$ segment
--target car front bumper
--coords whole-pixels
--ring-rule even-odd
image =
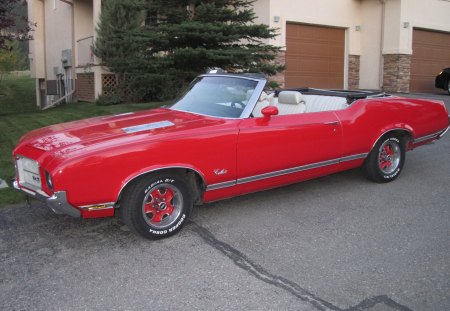
[[[74,217],[80,217],[81,213],[79,209],[69,204],[67,200],[67,196],[65,191],[61,191],[55,192],[51,197],[45,194],[22,188],[20,188],[18,183],[15,178],[13,181],[13,188],[27,195],[28,196],[36,199],[47,204],[48,207],[56,214],[61,214],[68,215]]]

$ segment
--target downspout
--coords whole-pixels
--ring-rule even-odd
[[[385,14],[386,6],[385,1],[387,0],[378,0],[380,1],[382,6],[381,11],[382,9],[381,16],[381,23],[380,44],[380,51],[379,76],[379,85],[380,89],[382,89],[384,84],[384,77],[383,79],[384,73],[384,60],[383,55],[384,45],[384,41],[385,21]]]
[[[75,84],[76,79],[76,75],[75,56],[75,18],[74,5],[73,1],[64,0],[60,0],[60,1],[69,5],[72,7],[72,12],[71,16],[72,20],[72,66],[71,70],[72,82],[72,91],[68,94],[66,94],[64,98],[67,98],[71,96],[75,93],[76,89],[76,82]]]
[[[45,8],[45,2],[44,0],[40,0],[41,3],[42,1],[42,17],[43,41],[43,45],[44,55],[43,59],[44,63],[44,77],[45,89],[45,93],[46,95],[47,81],[47,53],[46,32],[46,26],[45,22],[46,18],[45,13],[46,13]],[[42,102],[41,89],[40,82],[41,78],[37,78],[37,99],[39,104],[39,108],[42,109],[47,105],[47,101],[45,99],[45,103]],[[35,46],[35,54],[37,50]]]

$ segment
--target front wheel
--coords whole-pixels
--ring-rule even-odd
[[[398,138],[392,135],[388,135],[379,140],[367,158],[363,167],[363,171],[368,179],[381,183],[389,182],[394,180],[399,176],[404,164],[405,158],[405,144]]]
[[[121,201],[121,216],[126,225],[132,230],[146,238],[160,238],[167,237],[176,233],[183,227],[190,215],[193,204],[192,196],[185,179],[178,175],[164,174],[157,174],[144,177],[135,182],[126,190]]]

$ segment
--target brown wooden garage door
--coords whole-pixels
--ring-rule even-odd
[[[413,34],[413,51],[411,67],[410,91],[415,92],[436,92],[437,90],[434,85],[436,75],[444,68],[450,67],[450,34],[418,29],[414,29]]]
[[[286,66],[285,79],[286,87],[300,87],[304,86],[320,88],[344,88],[345,29],[288,23],[287,25],[286,46]]]

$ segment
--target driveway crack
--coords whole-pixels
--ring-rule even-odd
[[[246,271],[258,279],[268,284],[285,290],[301,300],[308,303],[318,310],[359,311],[370,309],[379,304],[383,304],[394,310],[403,311],[412,311],[411,309],[393,300],[385,295],[377,296],[365,299],[360,303],[347,309],[342,309],[306,290],[296,283],[280,276],[274,275],[259,265],[252,261],[245,255],[230,245],[217,239],[210,231],[194,222],[190,221],[192,230],[198,234],[206,243],[217,250],[222,253],[234,262],[237,266]]]
[[[242,253],[231,246],[219,240],[209,231],[205,228],[191,221],[193,231],[197,233],[205,242],[222,253],[233,261],[236,265],[254,276],[265,283],[272,285],[285,290],[301,300],[310,304],[318,310],[343,310],[318,297],[291,281],[282,277],[272,274],[259,265],[253,262]]]

